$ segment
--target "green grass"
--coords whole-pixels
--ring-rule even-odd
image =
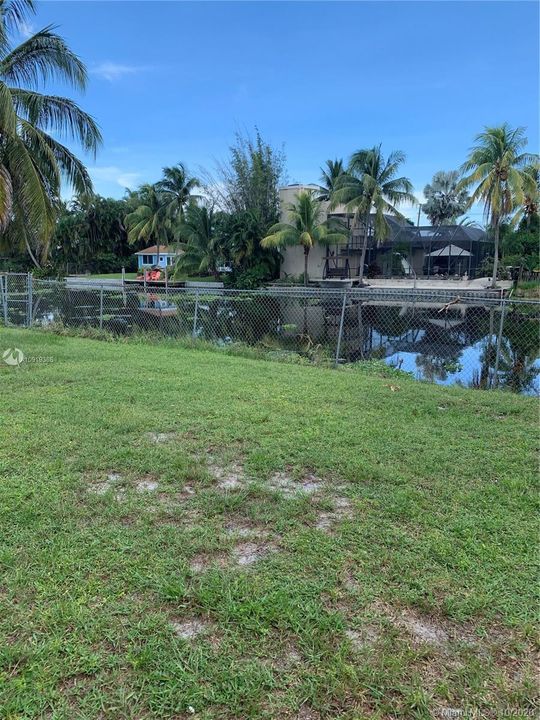
[[[525,298],[529,298],[533,299],[538,300],[540,299],[540,281],[523,281],[519,283],[518,282],[515,293],[515,297]]]
[[[72,719],[289,718],[431,718],[455,707],[482,717],[532,717],[535,698],[533,631],[537,601],[536,455],[537,405],[533,399],[508,394],[432,386],[401,377],[267,362],[165,344],[121,343],[61,337],[46,332],[3,330],[0,348],[19,346],[28,357],[52,357],[53,362],[0,368],[0,539],[0,717]],[[276,473],[286,483],[313,475],[322,483],[314,494],[283,494],[270,479]],[[252,565],[238,565],[238,553],[247,541],[268,554]],[[207,632],[188,639],[178,636],[179,625],[189,620],[205,623]],[[215,475],[236,473],[236,487],[221,490]],[[140,481],[158,483],[157,489],[138,492]]]

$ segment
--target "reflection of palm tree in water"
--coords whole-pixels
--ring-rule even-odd
[[[494,346],[494,309],[490,307],[489,316],[489,330],[487,338],[487,343],[484,350],[480,356],[481,367],[479,372],[475,371],[470,386],[478,389],[486,389],[490,387],[491,383],[491,369],[496,360],[496,350]]]
[[[429,380],[431,382],[438,380],[443,382],[447,380],[450,373],[456,372],[460,369],[459,360],[459,354],[453,355],[449,357],[441,356],[434,353],[432,354],[418,354],[415,359],[416,366],[421,370],[423,379]]]
[[[501,344],[499,362],[500,381],[499,381],[500,387],[508,388],[514,392],[522,393],[534,389],[534,383],[540,372],[540,368],[535,365],[538,358],[538,347],[527,348],[520,345],[513,344],[511,340],[505,338]]]
[[[508,316],[505,331],[504,343],[501,347],[500,367],[501,373],[501,384],[515,392],[526,392],[534,389],[534,382],[540,373],[540,369],[534,366],[540,355],[538,320],[536,316],[526,316],[515,310],[511,310]]]
[[[498,383],[499,387],[507,388],[515,392],[526,392],[533,389],[535,380],[540,373],[540,368],[534,366],[539,355],[538,332],[535,319],[530,321],[516,314],[507,315],[504,325],[505,335],[501,338],[498,363],[498,378],[494,378],[494,369],[497,364],[497,345],[494,333],[494,310],[490,308],[490,319],[489,332],[484,349],[480,356],[481,370],[473,375],[472,387],[483,389],[489,388]]]

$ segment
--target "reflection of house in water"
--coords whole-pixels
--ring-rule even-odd
[[[308,271],[311,279],[331,277],[353,278],[358,275],[359,265],[366,232],[368,237],[365,269],[368,275],[386,277],[407,275],[426,276],[442,275],[474,277],[490,246],[485,232],[478,228],[461,225],[422,226],[417,227],[388,215],[386,219],[388,226],[388,235],[384,243],[378,244],[374,236],[372,214],[367,230],[363,221],[355,226],[353,215],[342,206],[330,210],[328,202],[322,202],[321,206],[326,217],[340,220],[350,232],[346,242],[328,247],[316,246],[311,249],[308,260]],[[282,276],[300,276],[304,269],[304,258],[302,247],[283,248]],[[305,190],[317,191],[314,185],[291,185],[280,189],[281,221],[288,222],[286,207],[295,200],[297,194]]]
[[[462,350],[473,345],[489,333],[488,309],[481,306],[470,306],[460,303],[454,305],[441,315],[440,303],[375,300],[366,301],[350,296],[345,308],[341,349],[341,356],[348,361],[353,361],[372,358],[388,358],[400,353],[412,353],[436,356],[449,361],[457,359]],[[306,303],[302,299],[281,301],[282,322],[294,332],[300,329],[318,343],[334,346],[339,332],[342,305],[339,296],[330,295],[327,299]]]

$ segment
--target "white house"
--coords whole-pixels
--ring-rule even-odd
[[[171,247],[160,245],[159,248],[159,258],[157,253],[158,249],[156,245],[149,247],[141,250],[135,253],[138,263],[138,269],[148,268],[156,266],[162,268],[173,265],[179,253],[179,251]]]
[[[280,208],[280,222],[287,223],[289,219],[287,208],[290,204],[294,204],[299,193],[308,191],[314,193],[321,192],[321,187],[314,184],[293,184],[279,188]],[[299,246],[281,248],[283,260],[281,266],[281,277],[298,276],[304,272],[304,255],[303,248]],[[325,278],[325,269],[330,250],[326,247],[321,245],[316,245],[311,249],[308,259],[308,273],[311,278]],[[322,201],[321,206],[323,218],[334,217],[342,221],[345,227],[350,227],[352,214],[346,212],[343,206],[339,206],[333,210],[329,211],[330,202]]]

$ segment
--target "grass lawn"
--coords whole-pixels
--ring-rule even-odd
[[[30,331],[2,330],[0,348],[19,347],[29,356],[52,356],[53,362],[0,368],[0,514],[0,718],[96,719],[209,718],[331,719],[456,717],[454,709],[472,712],[467,717],[532,717],[535,697],[533,632],[537,605],[536,455],[537,405],[533,399],[502,393],[439,387],[396,377],[244,359],[212,351],[184,349],[168,344],[109,343]]]
[[[540,281],[523,281],[519,283],[518,282],[515,293],[515,297],[522,298],[529,298],[533,299],[538,300],[540,299]]]

